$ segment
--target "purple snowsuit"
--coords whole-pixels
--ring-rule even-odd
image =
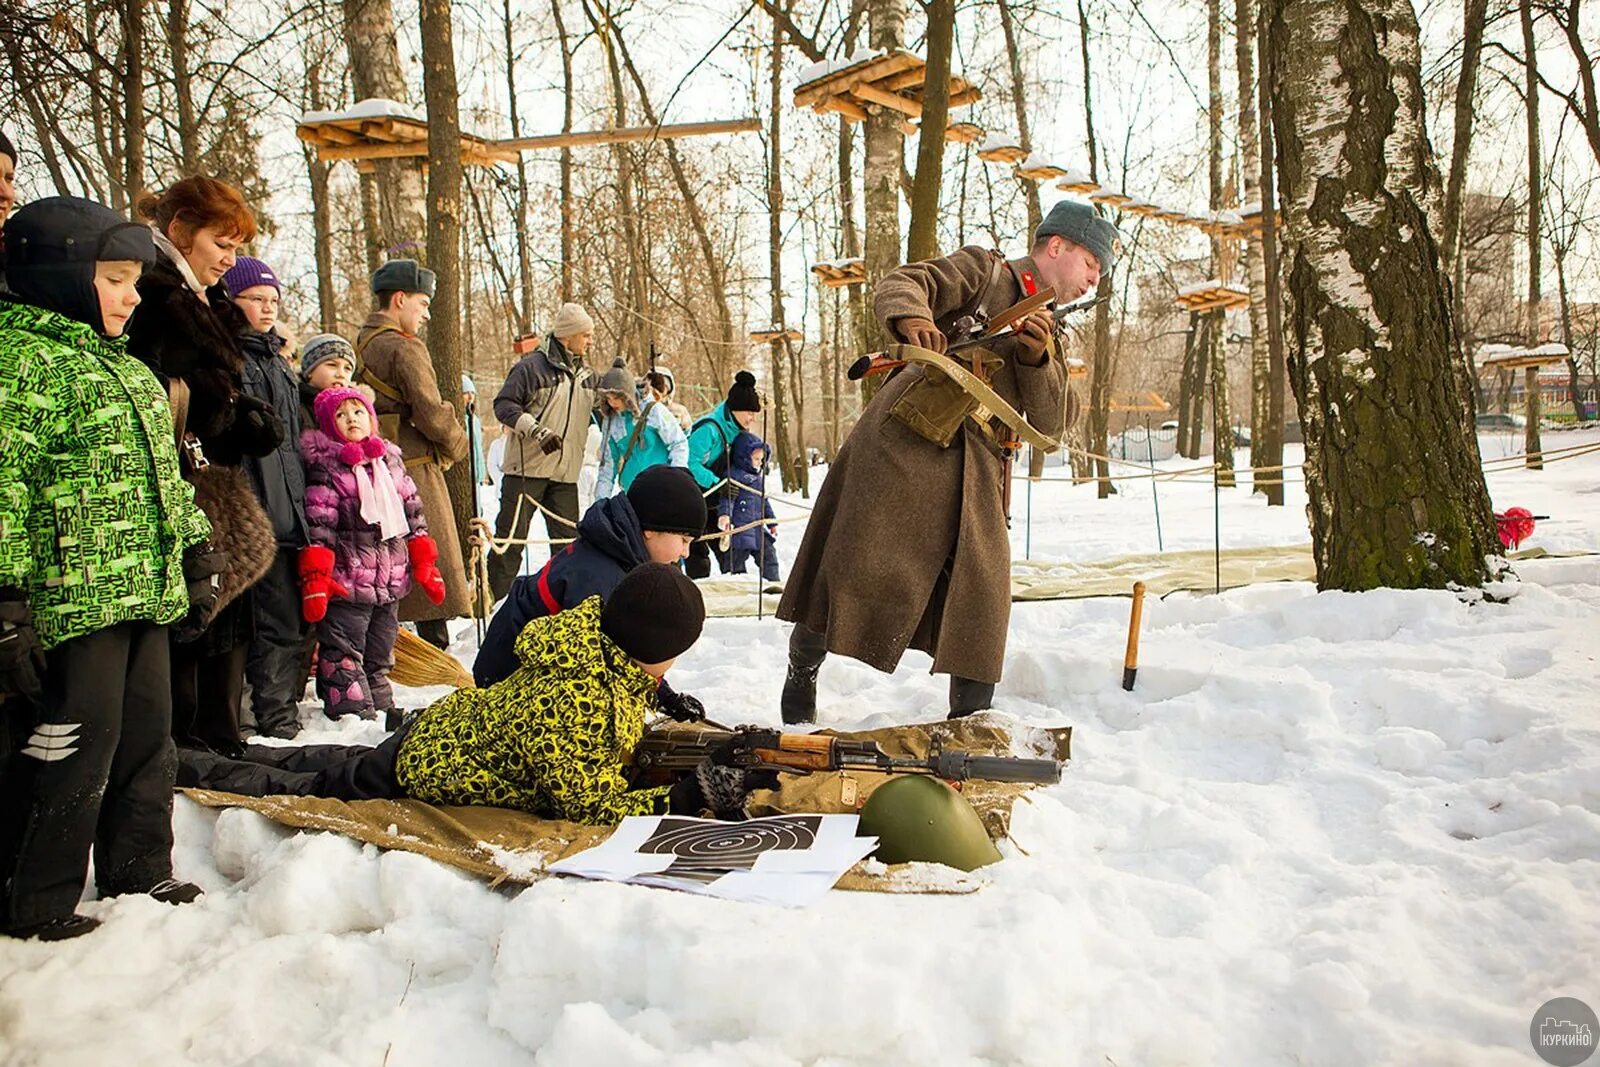
[[[330,598],[325,617],[316,625],[319,644],[316,686],[328,718],[355,713],[367,719],[394,706],[388,674],[394,663],[394,645],[398,629],[398,602],[412,586],[406,536],[381,539],[378,527],[363,518],[354,470],[341,454],[343,444],[317,428],[302,433],[300,446],[306,469],[305,505],[310,543],[334,551],[333,578],[348,590],[348,596]],[[401,498],[411,537],[428,533],[421,500],[396,445],[389,442],[380,461],[386,464]]]

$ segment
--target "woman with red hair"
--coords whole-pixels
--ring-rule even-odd
[[[208,464],[237,471],[243,456],[264,457],[278,447],[285,429],[268,404],[242,393],[243,354],[238,339],[247,323],[221,282],[242,247],[257,236],[255,217],[237,189],[224,182],[198,175],[180,180],[160,195],[143,198],[138,212],[150,222],[159,256],[138,282],[142,304],[129,329],[129,351],[149,366],[176,397],[188,393],[184,429],[195,436]],[[270,562],[275,545],[270,524],[239,471],[240,493],[212,493],[203,500],[226,564],[218,578],[227,604],[200,634],[175,633],[173,648],[173,735],[180,745],[204,746],[233,756],[242,750],[239,722],[245,660],[253,631],[248,589]],[[208,562],[198,558],[185,562],[192,582]],[[187,474],[193,481],[197,464],[191,448],[183,450]],[[204,476],[214,485],[233,475],[224,469]]]

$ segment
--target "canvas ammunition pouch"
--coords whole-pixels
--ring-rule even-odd
[[[961,383],[934,367],[923,365],[920,379],[912,382],[890,408],[890,415],[924,438],[943,448],[949,447],[965,421],[978,414],[979,402]],[[987,322],[990,296],[995,293],[1008,270],[1008,262],[995,252],[989,282],[970,300],[939,324],[948,333],[952,324],[967,321]],[[1003,363],[1003,358],[986,348],[962,352],[960,358],[971,367],[977,356],[976,374],[987,383]],[[980,423],[988,433],[986,419]],[[953,342],[964,337],[952,337]]]

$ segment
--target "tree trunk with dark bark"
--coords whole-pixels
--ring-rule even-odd
[[[460,264],[462,168],[460,149],[459,105],[453,41],[451,0],[420,0],[424,92],[428,119],[427,261],[437,275],[428,331],[428,347],[442,396],[454,402],[460,397],[462,369]],[[470,462],[457,463],[444,473],[464,555],[471,540],[475,498]]]
[[[1032,146],[1024,78],[1016,23],[1019,19],[1012,9],[1012,0],[996,0],[1011,75],[1013,111],[1016,120],[1019,146],[1031,154]],[[1029,240],[1042,222],[1042,210],[1038,182],[1018,175],[1018,181],[1023,193],[1027,210]]]
[[[185,176],[198,173],[200,156],[200,132],[195,113],[192,80],[189,62],[188,21],[188,0],[169,0],[167,16],[167,39],[176,106],[181,168]]]
[[[1118,492],[1110,478],[1108,433],[1113,371],[1110,332],[1110,298],[1113,292],[1110,274],[1101,275],[1097,291],[1099,302],[1095,309],[1090,386],[1090,400],[1087,424],[1089,451],[1095,454],[1092,463],[1097,477],[1097,496],[1103,499]],[[1078,0],[1081,57],[1083,62],[1085,118],[1091,177],[1098,181],[1099,168],[1097,135],[1094,122],[1088,17],[1083,0]]]
[[[532,311],[534,304],[534,290],[527,229],[529,190],[526,163],[523,154],[519,152],[516,165],[517,179],[517,194],[514,224],[520,286],[520,304],[516,316],[519,333],[526,334],[532,329]],[[516,55],[513,38],[513,12],[511,0],[504,0],[503,14],[508,112],[512,138],[522,137],[515,75]]]
[[[1264,258],[1261,240],[1252,236],[1244,242],[1243,266],[1249,290],[1251,393],[1250,424],[1250,466],[1256,470],[1252,477],[1252,492],[1265,494],[1268,505],[1283,505],[1282,472],[1260,470],[1281,464],[1283,429],[1280,406],[1278,422],[1273,422],[1271,401],[1273,378],[1280,370],[1273,360],[1267,313],[1268,299]],[[1255,58],[1256,15],[1254,0],[1235,0],[1236,60],[1239,91],[1239,140],[1244,202],[1262,204],[1264,212],[1272,210],[1261,196],[1261,157],[1257,118]]]
[[[1434,233],[1439,222],[1440,191],[1426,136],[1417,21],[1409,0],[1378,0],[1358,7],[1334,0],[1267,1],[1273,66],[1272,105],[1284,205],[1290,378],[1298,398],[1305,439],[1305,476],[1319,589],[1350,589],[1479,586],[1492,576],[1499,547],[1475,438],[1455,368],[1457,342]]]
[[[145,190],[146,174],[146,149],[144,89],[144,70],[145,0],[123,0],[124,65],[122,83],[123,108],[122,125],[122,155],[124,166],[123,184],[127,203],[135,206]]]
[[[574,298],[573,258],[575,245],[572,212],[572,151],[570,147],[562,147],[560,151],[559,173],[561,222],[560,226],[561,302],[571,302]],[[562,133],[571,133],[573,122],[574,91],[571,48],[561,9],[561,0],[552,0],[552,10],[561,57],[563,81],[563,118]]]
[[[1531,0],[1520,0],[1519,7],[1525,51],[1525,106],[1527,126],[1527,162],[1528,196],[1527,230],[1528,248],[1528,293],[1524,342],[1530,347],[1539,345],[1542,307],[1541,272],[1543,183],[1540,136],[1537,52],[1533,26]],[[1525,466],[1530,469],[1543,469],[1539,421],[1540,401],[1537,367],[1529,367],[1525,374],[1526,401]]]
[[[332,226],[329,181],[330,165],[319,160],[315,146],[307,144],[303,148],[312,198],[313,241],[317,278],[319,324],[322,332],[338,332],[337,301],[333,273]],[[322,110],[326,105],[322,87],[321,60],[308,58],[306,80],[306,100],[309,110]]]
[[[936,258],[939,254],[938,228],[941,200],[943,162],[949,106],[949,84],[954,32],[955,0],[925,0],[928,21],[926,82],[924,88],[916,171],[912,193],[907,255],[908,263]]]
[[[1210,313],[1213,320],[1210,354],[1211,374],[1213,449],[1217,483],[1226,487],[1236,486],[1232,448],[1231,407],[1228,386],[1225,311],[1219,309]],[[1221,0],[1207,0],[1208,26],[1208,83],[1209,87],[1208,120],[1211,211],[1222,210],[1224,195],[1222,149],[1223,105],[1221,74]],[[1223,237],[1212,235],[1212,275],[1226,282]]]

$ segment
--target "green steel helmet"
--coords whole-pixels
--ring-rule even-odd
[[[1002,859],[972,805],[957,791],[931,776],[906,775],[896,777],[873,791],[860,813],[859,833],[880,838],[875,857],[887,864],[916,861],[941,863],[967,872]]]

